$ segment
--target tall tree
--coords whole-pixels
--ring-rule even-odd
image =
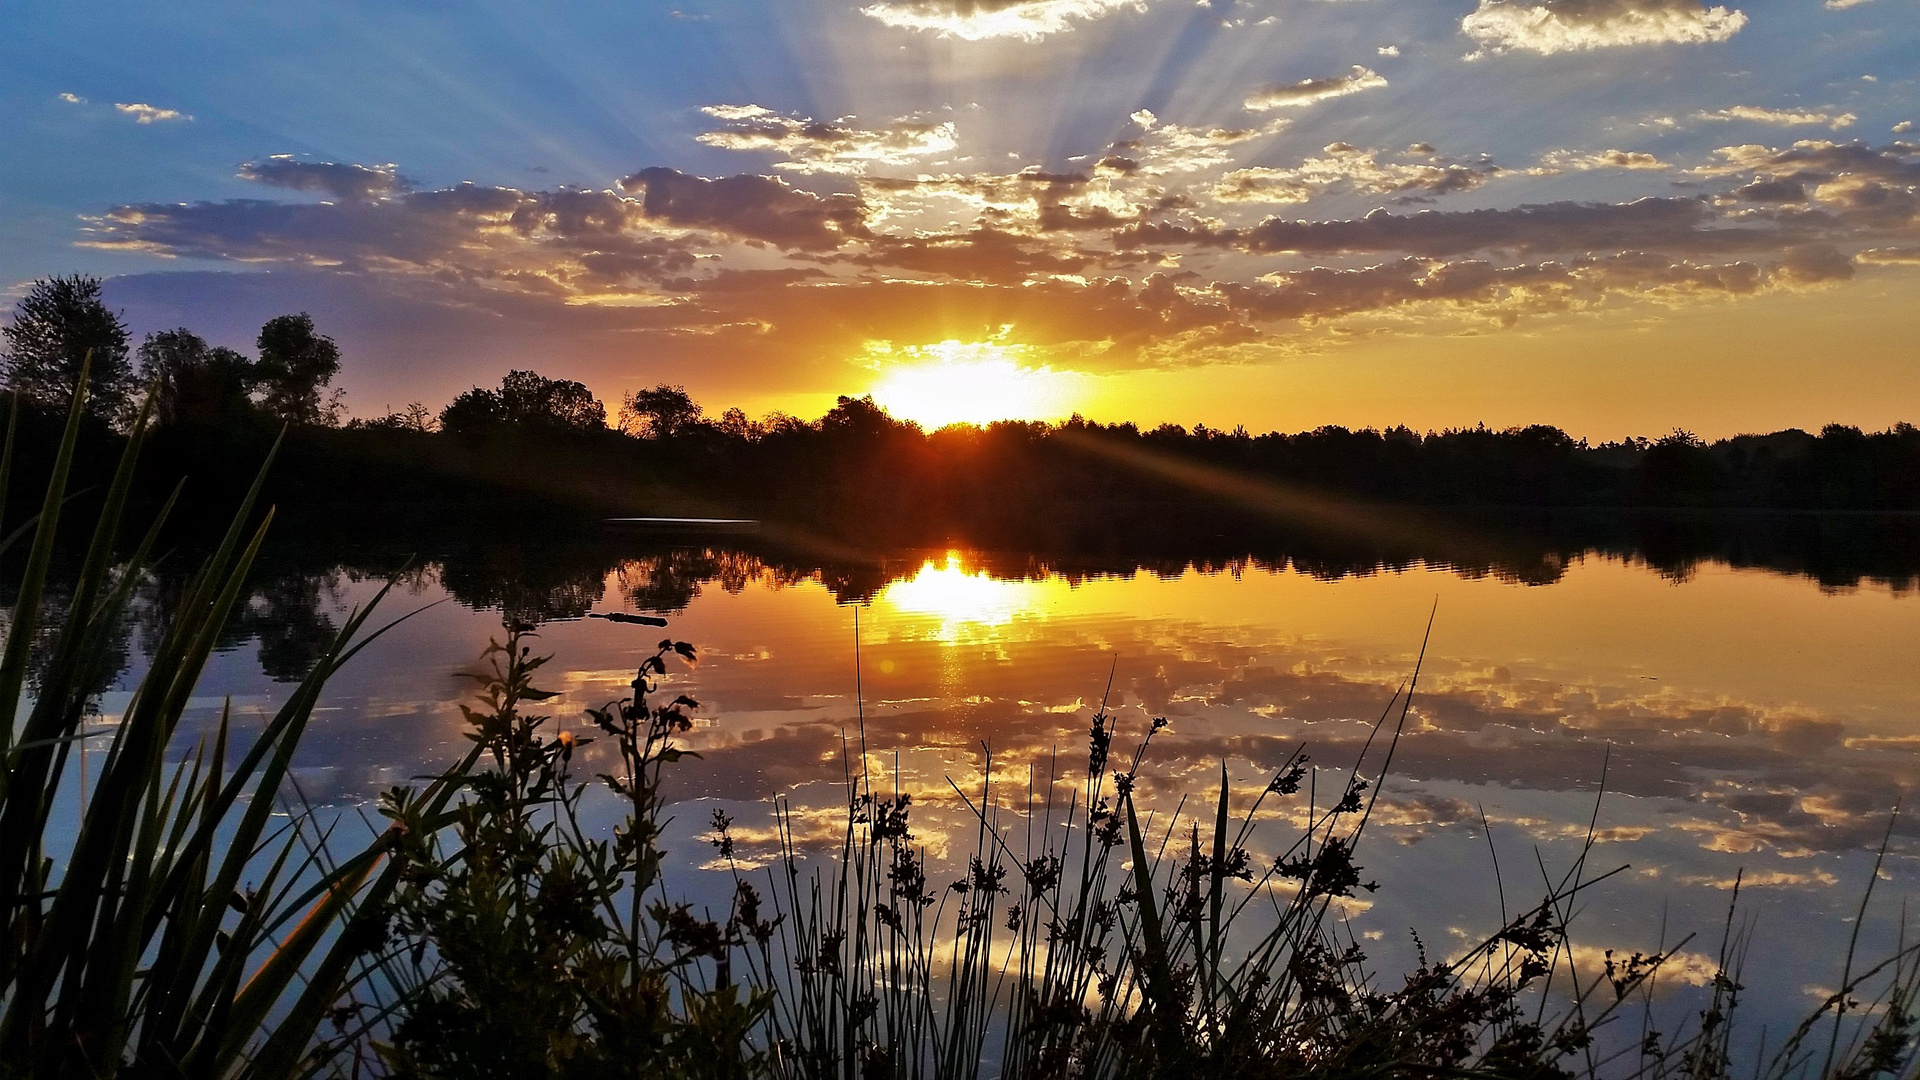
[[[129,335],[119,316],[102,302],[100,279],[83,275],[38,279],[17,304],[11,322],[0,330],[5,339],[4,374],[7,387],[35,404],[60,409],[70,404],[82,365],[91,353],[89,412],[111,419],[122,416],[132,395],[133,379],[128,354]]]
[[[333,402],[323,400],[322,393],[340,369],[338,348],[331,338],[317,333],[311,315],[303,313],[272,318],[263,327],[258,338],[259,358],[255,366],[256,385],[261,393],[261,406],[270,414],[292,425],[314,425],[333,422],[338,411]]]
[[[630,435],[646,438],[666,438],[683,433],[702,423],[704,419],[703,409],[691,399],[684,387],[661,384],[653,388],[630,392],[624,398],[620,414],[620,430]]]
[[[155,413],[159,424],[230,418],[246,414],[252,407],[249,396],[254,379],[254,363],[235,350],[211,345],[185,327],[148,334],[137,351],[142,379],[156,388]]]
[[[550,379],[531,371],[510,370],[497,391],[476,387],[458,396],[441,414],[441,428],[452,433],[471,432],[502,425],[551,430],[586,431],[605,429],[605,408],[581,382]]]

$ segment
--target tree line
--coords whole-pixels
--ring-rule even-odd
[[[82,366],[91,361],[88,412],[112,424],[124,420],[144,385],[154,387],[156,418],[162,423],[226,419],[255,410],[291,425],[336,424],[344,411],[337,392],[327,393],[340,368],[339,351],[332,339],[317,332],[310,314],[286,314],[266,321],[256,338],[258,357],[250,359],[231,347],[215,346],[185,327],[149,334],[134,349],[122,318],[103,302],[99,278],[76,275],[36,280],[16,306],[11,321],[0,330],[5,342],[4,375],[7,388],[28,404],[63,411],[71,401]]]
[[[123,418],[143,383],[157,391],[154,460],[222,491],[252,475],[233,462],[254,461],[285,424],[291,429],[273,479],[287,506],[362,530],[381,519],[404,531],[515,509],[527,518],[714,514],[799,523],[810,536],[878,543],[1109,544],[1120,531],[1133,538],[1235,535],[1276,526],[1338,530],[1351,516],[1327,511],[1332,504],[1448,508],[1667,508],[1920,511],[1920,431],[1905,423],[1875,433],[1844,425],[1705,441],[1688,432],[1591,444],[1550,426],[1432,430],[1325,427],[1294,433],[1124,423],[1008,421],[930,431],[892,416],[869,397],[844,396],[813,421],[777,412],[756,420],[734,407],[713,416],[681,386],[665,384],[626,393],[612,411],[582,383],[513,369],[494,387],[473,387],[436,411],[419,402],[387,415],[346,421],[333,384],[340,352],[305,313],[276,317],[261,327],[255,358],[209,343],[186,328],[150,334],[135,348],[91,277],[35,282],[5,328],[5,384],[28,406],[51,414],[65,407],[82,360],[91,352],[99,420]]]

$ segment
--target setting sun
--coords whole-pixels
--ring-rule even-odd
[[[950,340],[930,345],[895,347],[887,343],[870,343],[867,349],[880,375],[871,390],[875,401],[897,418],[914,421],[930,431],[955,423],[983,424],[1002,419],[1054,419],[1070,413],[1077,395],[1075,384],[1086,376],[1021,364],[1024,347],[993,342],[965,342]]]

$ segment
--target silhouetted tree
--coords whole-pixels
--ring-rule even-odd
[[[337,414],[336,402],[322,400],[322,392],[340,368],[339,351],[332,339],[316,332],[311,315],[303,313],[272,318],[261,329],[258,339],[259,359],[256,366],[256,383],[261,393],[261,406],[270,414],[286,422],[299,425],[314,425],[332,422]]]
[[[915,426],[895,419],[869,395],[856,398],[842,395],[837,398],[835,407],[822,416],[819,426],[823,432],[839,432],[874,435],[896,431]]]
[[[4,367],[7,386],[27,400],[46,407],[60,409],[69,405],[83,363],[91,351],[89,413],[114,419],[126,410],[134,384],[128,356],[129,335],[119,316],[101,301],[101,280],[85,275],[38,279],[17,304],[11,322],[0,330],[6,341]]]
[[[511,370],[497,391],[476,387],[458,396],[440,415],[441,429],[455,433],[472,433],[501,425],[561,431],[589,431],[605,429],[605,408],[581,382],[549,379],[531,371]]]
[[[253,407],[249,396],[255,377],[255,364],[233,349],[213,346],[184,327],[146,335],[138,350],[141,378],[156,388],[156,420],[163,425],[188,420],[206,420],[230,418],[246,414]]]
[[[626,434],[646,438],[669,438],[687,431],[703,422],[703,408],[691,399],[684,387],[662,384],[653,388],[630,392],[624,396],[619,419],[619,429]]]

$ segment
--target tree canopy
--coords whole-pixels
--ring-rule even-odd
[[[661,384],[655,387],[631,392],[625,395],[620,412],[619,429],[626,434],[648,438],[668,438],[684,433],[703,422],[705,412],[690,396],[683,386]]]
[[[264,324],[257,340],[259,358],[255,366],[255,384],[260,392],[262,409],[289,424],[308,425],[332,423],[338,410],[334,401],[323,401],[323,392],[340,369],[339,349],[331,338],[317,333],[311,315],[303,313],[275,317]]]
[[[256,375],[254,363],[234,349],[211,345],[185,327],[148,334],[137,351],[142,379],[154,386],[156,419],[160,424],[229,418],[247,414],[252,408],[250,394]]]
[[[35,404],[59,410],[69,406],[82,366],[91,358],[88,412],[111,420],[125,413],[135,383],[128,355],[129,335],[120,317],[103,303],[100,279],[83,275],[37,279],[16,306],[11,322],[0,330],[5,339],[4,374],[7,387]]]
[[[550,379],[531,371],[513,370],[508,373],[497,390],[476,387],[456,397],[440,414],[441,429],[456,433],[470,433],[503,426],[563,431],[591,431],[605,429],[606,409],[581,382]]]

